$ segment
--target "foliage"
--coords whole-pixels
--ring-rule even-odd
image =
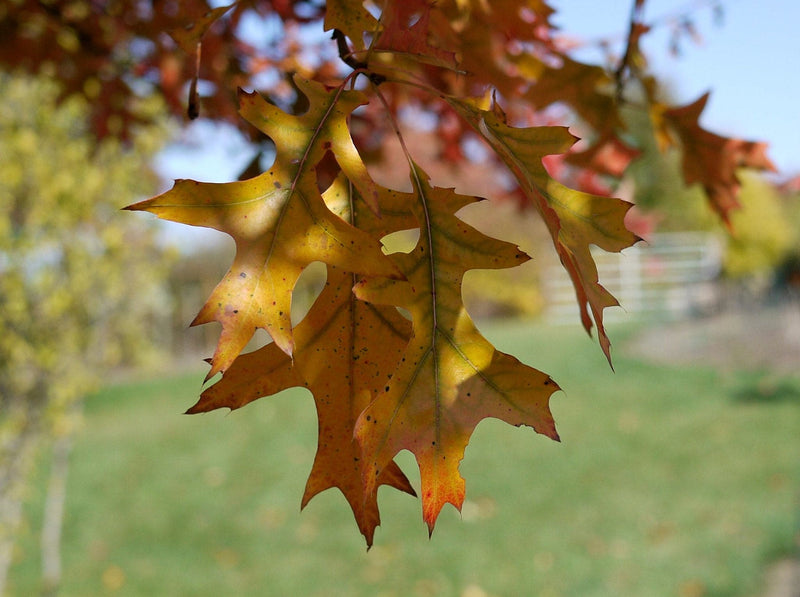
[[[643,0],[635,0],[624,55],[609,68],[574,61],[555,35],[551,7],[541,0],[440,0],[242,2],[182,14],[173,3],[143,11],[139,2],[122,3],[104,15],[87,2],[49,4],[43,11],[27,1],[5,13],[4,23],[37,18],[22,36],[43,41],[40,54],[56,43],[66,50],[46,57],[75,91],[94,79],[85,70],[107,69],[94,86],[101,95],[114,83],[132,87],[120,66],[127,59],[151,91],[158,88],[174,107],[182,81],[189,83],[188,115],[233,118],[234,111],[226,96],[236,84],[257,87],[271,98],[239,89],[238,112],[266,156],[274,146],[274,162],[261,174],[257,158],[239,181],[219,185],[179,179],[171,191],[129,207],[187,224],[215,228],[235,238],[237,252],[232,266],[193,322],[220,322],[222,330],[207,379],[223,373],[189,412],[239,406],[289,386],[304,385],[314,393],[319,417],[318,451],[303,501],[334,485],[346,495],[369,546],[379,520],[375,501],[380,483],[412,491],[392,460],[401,449],[411,450],[420,466],[423,516],[431,531],[445,502],[460,508],[466,491],[457,467],[476,424],[490,416],[558,438],[548,403],[558,386],[542,373],[497,350],[475,329],[461,298],[462,277],[472,269],[509,269],[529,259],[516,245],[488,237],[456,216],[458,210],[479,200],[473,193],[460,194],[431,178],[404,140],[408,120],[434,118],[444,145],[438,160],[468,163],[467,141],[482,144],[486,163],[507,173],[520,204],[538,213],[574,286],[584,328],[596,328],[601,349],[610,362],[610,342],[603,323],[604,310],[618,301],[600,284],[590,245],[618,253],[639,239],[624,223],[631,203],[593,191],[601,177],[619,177],[637,152],[623,141],[621,109],[635,93],[662,147],[681,147],[684,180],[702,185],[711,207],[728,223],[738,190],[737,167],[772,169],[763,144],[722,137],[698,125],[708,95],[682,107],[660,102],[657,83],[646,71],[638,40],[647,32]],[[315,260],[327,264],[327,285],[303,322],[292,329],[292,290],[302,271]],[[394,136],[400,141],[408,182],[403,190],[376,183],[367,165]],[[411,252],[386,254],[380,248],[384,235],[417,228],[420,238]],[[248,19],[268,21],[280,31],[261,47],[246,36]],[[300,24],[318,24],[334,38],[307,52]],[[267,330],[275,342],[254,353],[239,355],[258,327]],[[568,127],[548,124],[555,114],[586,133],[580,152]],[[578,190],[563,184],[570,172],[586,172]],[[115,106],[124,123],[134,118],[124,102],[97,102]],[[96,51],[88,60],[79,52],[83,41]],[[208,82],[209,96],[200,99],[201,78]]]
[[[150,127],[137,136],[129,149],[112,137],[98,145],[87,129],[88,105],[78,96],[56,106],[58,86],[41,78],[0,76],[0,236],[0,538],[5,542],[11,521],[5,518],[23,488],[32,450],[43,436],[67,434],[75,424],[74,406],[82,396],[95,387],[109,367],[141,358],[152,344],[164,298],[158,294],[169,261],[156,241],[154,228],[119,217],[120,204],[150,191],[156,186],[146,162],[164,138],[163,132]]]
[[[35,387],[57,402],[67,402],[91,388],[97,369],[135,358],[147,343],[148,329],[141,324],[155,312],[160,269],[152,266],[165,259],[151,228],[124,220],[114,212],[121,202],[151,190],[155,183],[146,163],[164,137],[152,130],[137,137],[135,149],[127,149],[111,138],[96,148],[85,127],[87,106],[77,97],[55,108],[57,85],[41,80],[3,76],[0,149],[5,159],[0,164],[0,263],[2,274],[2,320],[1,369],[3,398],[28,395]]]

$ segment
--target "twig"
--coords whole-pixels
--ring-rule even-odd
[[[337,29],[333,29],[332,38],[336,41],[340,59],[355,71],[359,71],[367,76],[372,83],[377,86],[386,81],[386,77],[379,74],[370,72],[368,64],[356,59],[350,50],[343,32]]]

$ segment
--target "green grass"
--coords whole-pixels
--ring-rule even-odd
[[[576,330],[514,325],[488,326],[487,333],[499,347],[550,373],[565,390],[552,400],[563,443],[556,443],[527,430],[488,420],[478,427],[460,468],[468,483],[463,516],[446,507],[429,542],[417,500],[385,488],[380,491],[383,521],[369,554],[341,495],[331,490],[315,498],[301,514],[298,506],[315,448],[315,418],[311,397],[301,390],[262,400],[236,412],[183,417],[200,388],[202,373],[111,387],[87,400],[85,425],[73,451],[64,537],[64,596],[118,595],[417,596],[750,596],[758,593],[765,565],[790,552],[798,530],[800,419],[800,380],[778,380],[774,393],[754,374],[718,374],[707,370],[653,366],[619,355],[612,374],[597,347]],[[12,572],[12,595],[35,595],[38,590],[38,524],[44,481],[29,506],[30,520]],[[418,475],[411,455],[402,452],[399,462],[418,487]]]

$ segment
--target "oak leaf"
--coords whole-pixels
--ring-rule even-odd
[[[683,149],[682,166],[685,181],[689,184],[698,182],[703,186],[711,206],[730,228],[730,210],[740,207],[737,197],[740,186],[735,170],[740,167],[748,167],[760,170],[776,171],[775,167],[766,154],[767,144],[760,142],[748,141],[720,136],[699,126],[699,118],[709,98],[708,92],[693,103],[665,111],[663,117],[677,134]]]
[[[458,66],[455,53],[444,48],[433,46],[430,42],[432,35],[430,28],[430,22],[432,3],[427,0],[396,0],[387,3],[381,15],[383,30],[371,49],[375,51],[388,51],[399,54],[406,54],[421,62],[447,68],[454,69]],[[411,24],[413,18],[417,19]]]
[[[368,304],[356,299],[351,290],[355,282],[353,274],[329,265],[325,287],[305,317],[294,329],[295,350],[291,358],[272,343],[254,352],[240,355],[219,381],[205,390],[196,405],[188,410],[192,414],[224,407],[234,410],[263,396],[268,396],[291,387],[306,387],[313,393],[318,417],[318,442],[316,455],[301,502],[302,508],[317,494],[329,488],[338,488],[347,500],[368,546],[372,545],[375,527],[380,524],[377,497],[378,486],[384,483],[415,496],[409,481],[394,462],[387,463],[373,488],[365,493],[362,478],[361,452],[353,437],[356,419],[392,375],[411,337],[411,325],[395,308]],[[383,213],[380,219],[353,197],[353,186],[343,177],[339,177],[325,194],[326,204],[339,216],[378,237],[412,225],[408,211],[402,207],[407,200],[401,193],[383,192]]]
[[[565,153],[578,140],[564,127],[549,126],[520,128],[508,126],[500,109],[482,110],[467,101],[451,98],[449,102],[491,146],[515,176],[520,188],[540,213],[549,230],[558,255],[574,286],[584,329],[591,331],[593,319],[597,328],[599,344],[610,363],[610,342],[603,323],[603,309],[620,304],[599,282],[597,267],[591,254],[590,246],[595,245],[609,252],[618,252],[641,239],[626,228],[624,219],[632,204],[620,199],[595,195],[571,189],[559,183],[548,174],[542,162],[544,156]]]
[[[379,21],[364,7],[363,2],[354,2],[346,0],[327,0],[325,6],[324,31],[338,30],[345,34],[351,41],[356,51],[363,51],[365,47],[364,35],[376,35],[380,28]]]
[[[402,276],[390,260],[383,255],[378,241],[332,214],[325,205],[317,185],[315,167],[329,151],[369,203],[376,207],[377,188],[370,178],[349,135],[346,120],[351,111],[364,102],[364,96],[358,91],[346,91],[341,87],[328,90],[321,85],[296,78],[297,86],[309,98],[310,107],[305,114],[298,116],[287,114],[254,93],[240,92],[240,114],[269,136],[276,145],[276,159],[268,171],[252,179],[222,184],[180,180],[166,193],[128,207],[133,210],[147,210],[162,218],[192,225],[209,227],[228,233],[236,241],[236,255],[232,266],[194,320],[192,325],[216,321],[222,323],[222,331],[207,378],[228,368],[258,328],[266,329],[280,349],[291,356],[294,348],[290,314],[292,290],[303,269],[313,262],[318,261],[367,275]]]
[[[476,329],[462,303],[461,288],[464,273],[471,268],[490,269],[513,267],[529,259],[517,246],[484,235],[453,215],[458,209],[478,199],[455,194],[450,190],[431,187],[424,172],[413,164],[412,183],[416,199],[412,207],[420,226],[420,239],[412,252],[391,255],[408,278],[404,281],[373,278],[360,281],[353,290],[359,298],[370,303],[399,306],[411,312],[413,335],[391,380],[358,419],[354,433],[363,450],[365,487],[368,495],[396,453],[406,448],[414,454],[420,469],[423,517],[431,533],[444,503],[462,508],[466,484],[457,469],[475,426],[484,418],[494,417],[515,425],[527,425],[554,439],[558,439],[548,400],[559,387],[546,375],[495,349]]]
[[[538,47],[550,47],[550,31],[553,27],[549,20],[554,11],[543,0],[494,0],[490,2],[483,0],[450,0],[446,2],[437,2],[436,7],[444,13],[452,24],[455,42],[448,46],[455,49],[460,58],[460,67],[469,75],[469,81],[482,86],[490,86],[505,97],[516,97],[525,85],[525,79],[508,67],[514,64],[520,48]]]

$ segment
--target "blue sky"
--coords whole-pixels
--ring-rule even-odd
[[[724,135],[769,142],[771,157],[781,172],[781,178],[800,174],[800,31],[800,3],[795,0],[718,0],[723,9],[723,21],[718,25],[714,23],[712,1],[698,0],[690,1],[646,0],[644,21],[649,22],[688,9],[703,40],[700,45],[684,40],[679,58],[671,57],[669,50],[670,31],[667,25],[657,28],[645,37],[642,44],[654,72],[668,79],[681,103],[692,101],[708,90],[713,91],[700,123],[707,128]],[[564,32],[585,40],[624,33],[632,0],[601,2],[594,0],[553,0],[552,5],[558,11],[553,20]]]
[[[689,103],[708,90],[713,91],[700,123],[707,128],[722,135],[769,142],[771,157],[780,171],[780,180],[800,173],[800,35],[797,30],[800,23],[800,3],[793,0],[719,0],[724,16],[722,24],[714,24],[712,0],[671,1],[667,0],[647,0],[645,18],[648,23],[687,9],[703,40],[699,45],[687,40],[682,41],[680,57],[672,57],[669,51],[670,29],[668,25],[660,26],[646,36],[642,45],[650,60],[651,69],[668,80],[680,103]],[[219,182],[232,180],[253,155],[239,135],[222,127],[199,127],[186,136],[197,149],[188,153],[186,147],[174,147],[162,153],[158,169],[166,179],[185,178]],[[558,10],[553,20],[565,33],[582,40],[609,38],[623,41],[632,0],[599,1],[595,0],[553,0],[551,5]]]

